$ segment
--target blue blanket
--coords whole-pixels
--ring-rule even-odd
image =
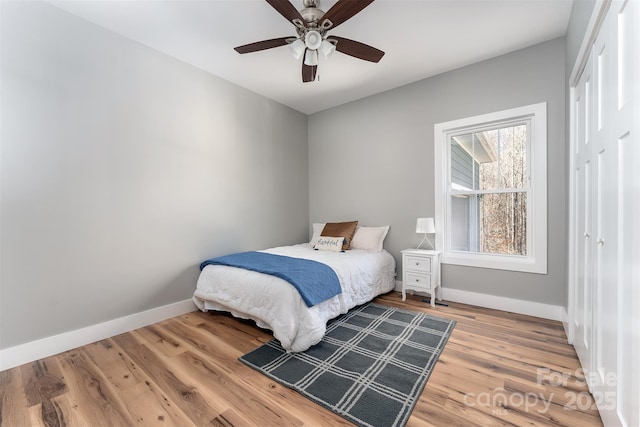
[[[338,277],[332,268],[322,263],[311,260],[290,257],[262,252],[255,252],[251,251],[233,254],[207,260],[201,263],[200,270],[209,265],[221,265],[241,268],[275,276],[288,281],[297,289],[307,306],[310,307],[335,296],[341,293],[341,288]]]

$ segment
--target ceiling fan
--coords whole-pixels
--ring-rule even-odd
[[[281,46],[289,45],[293,54],[296,59],[303,57],[302,70],[302,82],[311,82],[316,79],[319,53],[325,57],[336,51],[364,60],[377,63],[383,57],[384,52],[363,43],[337,36],[327,35],[328,32],[357,14],[375,0],[338,0],[326,13],[319,8],[319,0],[303,0],[304,9],[299,12],[289,0],[266,0],[272,7],[295,26],[297,37],[284,37],[266,40],[239,46],[234,48],[238,53],[242,54],[264,50]]]

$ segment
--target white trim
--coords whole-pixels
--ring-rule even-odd
[[[567,333],[568,319],[568,315],[566,310],[563,306],[559,306],[497,296],[441,287],[442,297],[443,300],[462,303],[481,307],[494,309],[560,321],[562,322]],[[396,280],[396,285],[393,291],[402,292],[402,281]]]
[[[192,299],[186,300],[144,311],[83,328],[67,332],[8,348],[0,351],[0,372],[8,369],[85,345],[145,326],[173,317],[194,311],[197,309]]]
[[[573,344],[573,332],[570,326],[568,310],[564,307],[563,306],[562,313],[562,321],[564,330],[567,337],[567,341],[569,344]]]
[[[612,0],[596,0],[592,15],[585,31],[585,35],[578,53],[577,58],[574,64],[570,75],[569,82],[571,87],[575,86],[588,60],[591,49],[594,43],[605,16],[611,4]]]
[[[478,293],[449,288],[442,288],[442,300],[467,304],[487,308],[505,311],[553,320],[562,321],[563,315],[564,307],[560,306],[510,298]]]

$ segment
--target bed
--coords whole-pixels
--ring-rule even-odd
[[[309,243],[271,248],[259,252],[320,262],[330,267],[338,278],[342,293],[309,307],[298,291],[286,280],[272,275],[225,265],[207,265],[202,268],[193,297],[194,302],[201,311],[211,310],[228,312],[239,318],[254,320],[259,327],[270,329],[286,351],[300,352],[319,342],[324,335],[328,321],[356,306],[366,303],[381,294],[391,291],[395,286],[395,259],[383,248],[381,244],[360,249],[355,235],[352,248],[344,251],[316,250],[317,231],[322,224],[314,224],[314,237]]]

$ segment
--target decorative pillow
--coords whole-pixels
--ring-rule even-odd
[[[343,251],[342,247],[346,239],[343,237],[336,237],[320,236],[314,246],[314,249],[319,250],[324,250],[340,252]]]
[[[321,233],[321,236],[336,237],[344,237],[345,239],[344,244],[343,242],[342,250],[349,250],[350,248],[351,241],[355,232],[358,222],[359,221],[350,221],[352,222],[330,223],[326,223],[326,224]]]
[[[310,243],[312,247],[314,247],[317,241],[320,236],[325,225],[325,223],[313,223],[312,226],[313,230],[312,237],[309,243]]]
[[[371,252],[381,252],[383,248],[383,243],[390,227],[389,226],[373,227],[364,227],[358,226],[356,230],[350,245],[351,249],[365,250]]]

